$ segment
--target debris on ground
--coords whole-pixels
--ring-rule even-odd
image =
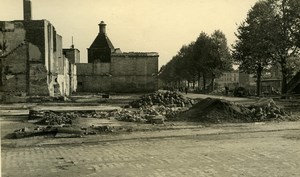
[[[139,110],[130,110],[124,109],[115,113],[114,117],[118,120],[122,121],[135,122],[139,122],[157,124],[161,124],[167,121],[174,120],[179,112],[185,110],[190,107],[194,104],[194,100],[186,98],[181,94],[177,92],[172,92],[168,91],[166,92],[155,92],[147,95],[143,95],[140,99],[134,101],[129,104],[129,108],[131,107],[135,108],[139,108]]]
[[[114,127],[113,127],[106,125],[95,126],[93,125],[87,128],[85,127],[80,127],[68,125],[52,125],[48,126],[37,126],[33,128],[24,127],[24,128],[17,130],[12,134],[11,138],[16,138],[16,139],[29,137],[36,136],[49,136],[57,138],[68,138],[81,137],[84,135],[94,135],[100,133],[110,133],[114,132]]]
[[[186,98],[181,94],[177,92],[166,92],[157,92],[143,96],[139,99],[130,103],[129,107],[140,108],[136,110],[126,110],[128,109],[109,111],[70,111],[66,112],[62,111],[56,111],[30,110],[29,115],[29,121],[41,125],[55,125],[68,124],[72,125],[74,121],[78,118],[90,118],[109,119],[114,118],[121,121],[135,122],[150,123],[162,123],[167,120],[173,120],[180,111],[192,106],[195,102],[193,100]]]
[[[115,113],[114,117],[115,119],[120,121],[135,122],[149,123],[156,124],[161,124],[165,121],[169,121],[174,120],[179,112],[183,111],[188,109],[189,108],[173,107],[173,108],[162,106],[152,106],[150,107],[145,107],[141,108],[138,110],[130,110],[124,109],[120,111]]]
[[[57,126],[38,126],[34,128],[31,128],[25,127],[21,129],[17,130],[13,133],[13,138],[22,138],[34,136],[46,136],[48,135],[56,137],[62,137],[62,135],[64,135],[63,137],[79,137],[83,135],[84,133],[85,132],[81,129],[76,127],[72,127],[67,125],[63,125]]]
[[[247,119],[248,116],[245,113],[246,109],[243,108],[230,102],[225,100],[208,98],[199,102],[187,111],[180,113],[177,118],[180,120],[192,120],[206,122],[214,123],[229,122],[234,122],[234,120],[239,119]]]
[[[72,124],[75,119],[80,118],[93,118],[104,119],[108,119],[110,118],[113,111],[67,111],[69,112],[63,111],[48,111],[34,110],[30,110],[29,113],[29,121],[37,124],[44,125],[55,125],[68,124]]]
[[[278,107],[272,99],[263,99],[259,100],[254,104],[249,106],[237,105],[232,102],[224,100],[218,99],[207,98],[199,102],[187,111],[180,113],[177,118],[180,120],[189,120],[205,122],[212,123],[240,122],[256,122],[278,120],[289,120],[289,116],[281,109]]]
[[[249,106],[248,109],[250,109],[251,113],[252,120],[255,121],[259,121],[278,120],[282,120],[289,119],[290,117],[284,110],[278,107],[272,98],[263,98],[259,100],[254,104]]]
[[[139,99],[132,102],[129,104],[134,108],[140,108],[146,106],[151,106],[155,105],[162,106],[160,105],[171,107],[189,107],[193,104],[193,100],[186,98],[181,94],[177,92],[172,92],[169,91],[165,92],[155,92],[150,94],[144,95]]]
[[[239,105],[229,101],[218,99],[207,98],[200,101],[196,104],[192,101],[194,100],[186,99],[181,95],[175,92],[155,92],[131,103],[132,106],[137,106],[139,109],[133,108],[109,111],[60,111],[30,110],[29,115],[29,122],[33,122],[40,126],[33,128],[26,127],[14,132],[14,138],[20,138],[34,136],[46,136],[48,135],[56,137],[79,137],[83,135],[90,135],[100,133],[110,133],[115,131],[114,127],[106,125],[99,125],[87,127],[76,127],[77,118],[115,119],[121,121],[157,124],[163,124],[167,121],[183,121],[181,120],[197,121],[205,123],[222,123],[245,122],[257,122],[277,120],[279,121],[292,120],[290,115],[285,112],[284,110],[277,106],[273,99],[264,98],[259,100],[254,104],[248,105]]]

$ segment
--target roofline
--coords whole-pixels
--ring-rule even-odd
[[[152,57],[159,57],[159,54],[156,52],[125,52],[121,53],[114,53],[111,55],[112,57],[115,56],[123,57],[128,56],[137,56]]]
[[[63,48],[63,50],[76,50],[80,52],[80,50],[76,48]]]

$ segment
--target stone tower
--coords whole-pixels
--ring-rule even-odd
[[[101,23],[99,25],[99,32],[96,38],[88,49],[88,63],[107,62],[111,62],[111,55],[115,50],[113,45],[109,39],[106,33],[106,25],[102,20]]]

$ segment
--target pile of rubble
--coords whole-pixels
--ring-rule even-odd
[[[78,118],[94,118],[105,119],[111,117],[112,111],[70,111],[66,112],[56,111],[52,111],[30,110],[29,113],[29,120],[31,120],[31,122],[34,122],[41,125],[57,125],[68,124],[72,124],[73,121]]]
[[[183,97],[183,95],[177,92],[172,92],[169,91],[165,92],[155,92],[151,94],[145,95],[144,95],[138,100],[136,100],[130,103],[130,105],[134,108],[138,108],[146,106],[150,106],[157,105],[162,106],[160,105],[171,107],[188,107],[192,105],[193,104],[193,100],[189,99]]]
[[[231,102],[225,100],[208,98],[199,102],[187,111],[183,112],[178,115],[178,119],[183,120],[189,120],[205,122],[212,123],[239,122],[258,122],[262,121],[283,120],[289,120],[289,116],[281,109],[278,107],[272,99],[262,99],[258,101],[254,104],[249,106],[237,105]]]
[[[153,106],[151,107],[143,107],[136,111],[137,110],[130,110],[124,109],[115,113],[114,118],[120,121],[136,122],[151,123],[163,123],[164,121],[168,121],[175,120],[177,116],[178,113],[184,110],[187,110],[187,108],[181,108],[179,107],[175,108],[171,108],[163,106]]]
[[[68,124],[72,124],[72,123],[75,119],[79,117],[79,115],[74,112],[65,112],[47,111],[42,111],[30,110],[29,113],[29,120],[41,125],[57,125]]]
[[[261,121],[278,120],[282,120],[289,119],[290,117],[285,111],[277,106],[273,99],[263,98],[259,100],[254,104],[249,106],[248,109],[250,110],[250,114],[252,118],[253,121]]]

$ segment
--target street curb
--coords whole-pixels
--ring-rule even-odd
[[[77,142],[66,142],[52,143],[34,144],[14,147],[9,144],[7,144],[1,145],[2,150],[12,148],[19,148],[38,147],[42,147],[63,146],[73,146],[90,145],[103,143],[122,142],[139,140],[143,141],[148,140],[160,140],[169,139],[188,138],[201,137],[208,136],[229,135],[236,134],[265,133],[275,132],[288,131],[300,131],[300,128],[290,128],[286,129],[277,129],[263,130],[243,131],[222,132],[214,133],[199,133],[193,134],[177,135],[157,136],[152,136],[144,137],[144,136],[128,138],[116,138],[101,140],[92,141],[94,140]],[[170,130],[158,130],[161,131],[173,131],[169,129]],[[198,129],[200,130],[202,128],[192,128],[194,129]]]

